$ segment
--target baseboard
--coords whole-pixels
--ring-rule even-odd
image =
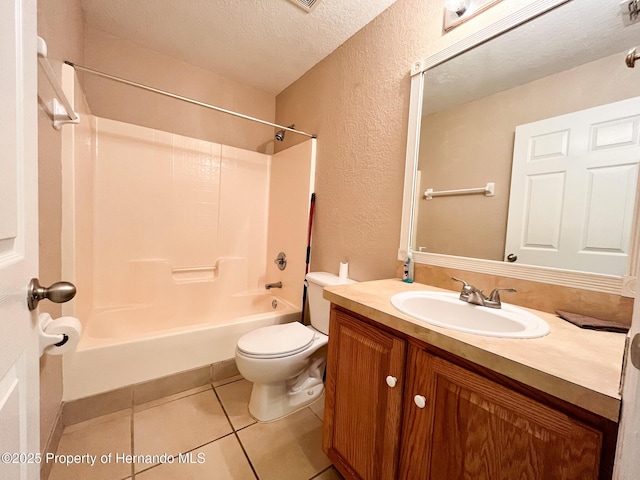
[[[72,425],[148,402],[218,381],[239,374],[234,359],[229,359],[217,363],[155,379],[63,403],[62,424],[66,426]]]
[[[61,402],[54,421],[54,425],[51,431],[42,451],[42,457],[46,458],[47,454],[55,454],[64,430],[63,413],[64,404]],[[43,480],[47,480],[54,462],[41,462],[40,479]]]

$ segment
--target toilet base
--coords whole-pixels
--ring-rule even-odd
[[[252,389],[251,396],[249,403],[249,412],[253,418],[260,422],[268,422],[276,420],[293,413],[311,404],[321,396],[324,390],[324,385],[321,380],[314,382],[309,382],[309,377],[303,389],[296,387],[288,383],[271,385],[265,384],[254,384]]]

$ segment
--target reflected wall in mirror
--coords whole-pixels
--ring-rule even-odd
[[[548,120],[552,125],[547,133],[566,131],[564,135],[537,135],[541,156],[523,162],[558,160],[542,176],[540,171],[511,180],[516,127],[640,96],[640,73],[626,67],[624,60],[628,50],[640,41],[640,24],[626,25],[616,3],[573,0],[425,71],[417,170],[411,246],[417,251],[501,261],[511,253],[525,258],[528,264],[620,276],[626,273],[633,224],[638,162],[640,158],[640,109],[616,116],[615,112],[585,126],[586,134],[580,133],[571,125],[557,127],[557,120]],[[524,217],[517,229],[522,251],[506,251],[507,220],[516,208],[509,203],[511,189],[533,205],[534,210],[518,207]],[[611,252],[618,262],[614,270],[609,260],[567,263],[563,249],[568,231],[578,232],[581,255],[603,259]],[[428,201],[423,194],[429,187],[435,191],[481,187],[489,182],[495,183],[495,196],[473,195],[441,196]],[[596,150],[601,157],[604,143],[614,164],[585,164],[585,152]],[[574,180],[567,180],[567,164],[583,165],[579,181],[581,193],[569,189]],[[537,143],[529,137],[523,150],[528,154]],[[557,260],[542,259],[541,252],[551,251]],[[579,196],[582,203],[572,210],[566,210]],[[582,134],[584,146],[574,145]]]

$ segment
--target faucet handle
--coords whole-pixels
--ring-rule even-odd
[[[489,300],[493,302],[499,303],[500,301],[500,296],[499,292],[501,291],[505,291],[513,293],[514,293],[518,292],[514,289],[512,288],[497,288],[493,289],[489,296]]]
[[[468,300],[469,292],[469,287],[471,287],[466,281],[459,279],[455,277],[451,277],[451,279],[455,281],[460,282],[464,285],[463,286],[460,292],[460,299],[464,301]]]
[[[461,295],[468,295],[472,293],[478,293],[482,295],[483,295],[483,292],[479,289],[463,280],[459,279],[455,277],[450,277],[454,280],[462,283],[463,285],[462,289],[461,290]]]
[[[463,288],[469,286],[469,284],[465,281],[461,279],[459,279],[455,277],[451,277],[452,280],[459,282],[463,284]]]
[[[486,298],[482,291],[476,287],[470,284],[463,280],[459,279],[455,277],[450,277],[454,280],[463,284],[463,286],[460,292],[460,300],[480,305],[483,305]]]

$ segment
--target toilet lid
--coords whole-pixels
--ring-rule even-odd
[[[265,358],[282,357],[296,354],[304,350],[313,342],[314,336],[314,331],[298,322],[286,323],[288,324],[275,325],[259,328],[242,336],[238,341],[237,347],[239,351],[252,356],[259,356]]]

